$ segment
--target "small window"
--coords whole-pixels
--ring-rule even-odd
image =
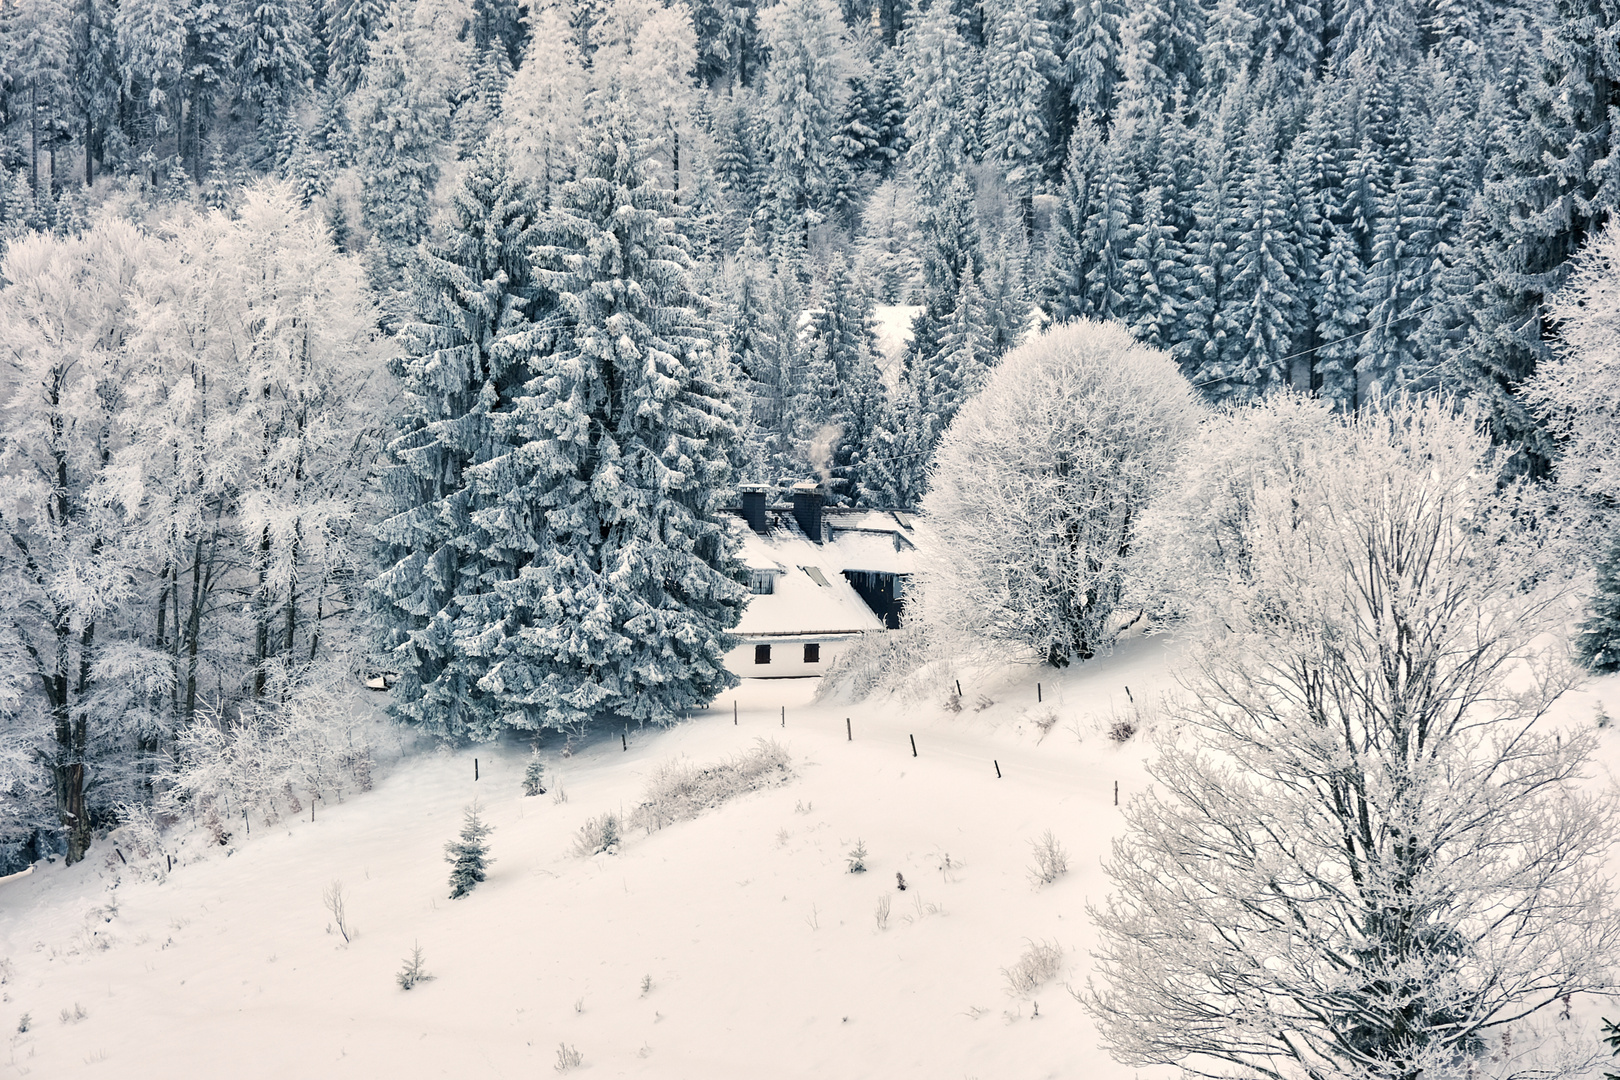
[[[819,663],[820,659],[820,647],[819,643],[806,643],[803,647],[803,659],[804,663],[809,664]]]
[[[771,595],[774,591],[774,582],[775,576],[772,572],[764,570],[751,570],[749,587],[752,594],[759,595]]]
[[[754,661],[756,665],[768,665],[771,661],[771,646],[768,644],[759,644],[755,646],[754,655]]]

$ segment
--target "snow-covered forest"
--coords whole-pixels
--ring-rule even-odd
[[[1607,796],[1572,796],[1600,737],[1543,727],[1561,693],[1620,659],[1620,0],[0,0],[0,877],[47,859],[77,866],[116,828],[151,852],[168,828],[201,829],[215,841],[372,787],[387,745],[564,744],[680,722],[738,687],[724,661],[752,589],[735,530],[740,488],[815,480],[830,504],[916,511],[927,540],[902,629],[870,636],[831,669],[822,700],[933,694],[954,715],[985,670],[1083,668],[1144,631],[1187,649],[1182,699],[1151,772],[1162,794],[1131,806],[1108,870],[1117,896],[1096,910],[1099,988],[1076,992],[1119,1061],[1184,1061],[1272,1077],[1444,1075],[1498,1025],[1618,984],[1594,961],[1620,947],[1611,889],[1591,876],[1606,857]],[[1359,890],[1401,900],[1376,927],[1301,850],[1344,861]],[[485,824],[469,810],[455,896],[484,882]],[[1205,952],[1164,951],[1162,930],[1208,918]],[[1199,842],[1228,869],[1184,893]],[[1546,859],[1504,868],[1487,853],[1547,843]],[[1263,897],[1266,888],[1324,892],[1309,911]],[[1496,903],[1521,917],[1463,940]],[[1309,823],[1299,838],[1266,836],[1266,817]],[[1440,992],[1427,973],[1483,959]],[[1253,785],[1250,802],[1218,793],[1233,775]]]

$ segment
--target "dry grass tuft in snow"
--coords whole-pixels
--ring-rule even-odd
[[[1068,872],[1068,857],[1066,851],[1051,831],[1047,830],[1036,840],[1031,842],[1035,858],[1035,864],[1030,870],[1031,881],[1036,887],[1052,884]]]
[[[1007,983],[1009,996],[1021,996],[1029,994],[1055,977],[1062,968],[1063,950],[1055,943],[1030,941],[1025,951],[1013,966],[1001,970]]]
[[[754,747],[726,761],[701,767],[682,760],[672,760],[659,765],[648,780],[641,802],[629,816],[629,824],[651,832],[678,821],[688,820],[736,796],[786,783],[795,777],[788,751],[774,740],[757,739]]]
[[[564,1072],[577,1067],[583,1063],[583,1056],[577,1049],[560,1042],[557,1057],[557,1062],[554,1067],[557,1072]]]

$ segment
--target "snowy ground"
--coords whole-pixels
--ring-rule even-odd
[[[564,1042],[584,1056],[581,1074],[638,1077],[1150,1078],[1099,1053],[1088,1019],[1060,984],[1084,984],[1092,936],[1084,906],[1106,891],[1098,863],[1121,819],[1112,802],[1142,788],[1146,742],[1113,743],[1100,730],[1113,716],[1169,687],[1175,656],[1152,638],[1068,673],[1011,672],[1003,683],[964,687],[966,709],[952,716],[939,705],[812,706],[813,680],[753,681],[679,729],[600,741],[550,765],[553,796],[521,797],[522,748],[423,754],[386,773],[372,793],[267,827],[157,881],[137,881],[100,845],[82,868],[54,865],[0,886],[0,1076],[233,1077],[529,1077],[549,1074]],[[588,816],[634,805],[648,771],[673,756],[716,762],[765,737],[790,748],[800,779],[650,835],[632,831],[618,854],[582,859],[569,854],[571,837]],[[466,899],[448,901],[441,850],[475,796],[495,826],[490,880]],[[1009,995],[1003,975],[1032,941],[1062,946],[1066,970],[1032,995]],[[1071,872],[1055,886],[1032,887],[1030,841],[1047,828],[1069,849]],[[347,947],[329,931],[322,889],[341,878],[357,937]],[[1589,723],[1598,692],[1620,718],[1620,679],[1570,697],[1563,712]],[[416,941],[435,980],[402,992],[393,976]],[[844,855],[859,838],[870,852],[866,874],[847,873]],[[1620,736],[1605,738],[1603,783],[1620,771]],[[875,925],[879,897],[891,901],[887,930]]]

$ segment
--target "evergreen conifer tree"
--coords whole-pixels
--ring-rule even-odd
[[[1322,398],[1343,409],[1354,409],[1359,403],[1356,367],[1360,353],[1359,345],[1366,323],[1363,268],[1355,245],[1346,229],[1328,221],[1326,255],[1322,261],[1314,315],[1319,342],[1315,350],[1315,388]]]
[[[546,790],[544,786],[544,763],[536,746],[526,764],[522,785],[525,797],[532,797],[545,794]]]
[[[1505,129],[1499,167],[1485,185],[1482,206],[1489,216],[1483,244],[1474,257],[1481,284],[1474,292],[1467,348],[1454,353],[1448,374],[1484,403],[1496,438],[1523,449],[1521,467],[1535,473],[1545,469],[1553,456],[1550,442],[1516,393],[1544,355],[1542,306],[1568,275],[1567,260],[1602,219],[1620,203],[1620,156],[1614,152],[1613,120],[1620,108],[1620,51],[1614,47],[1615,28],[1620,25],[1620,3],[1615,0],[1556,0],[1554,17],[1537,43],[1537,52],[1511,111],[1500,119]]]
[[[1230,381],[1209,389],[1249,396],[1287,379],[1283,361],[1290,353],[1294,330],[1301,314],[1294,287],[1298,277],[1298,257],[1292,234],[1297,207],[1284,205],[1278,163],[1274,160],[1275,126],[1269,112],[1263,109],[1252,116],[1245,139],[1243,176],[1239,185],[1238,230],[1231,267],[1231,290],[1227,300],[1225,320],[1234,331],[1227,363],[1220,371],[1206,369],[1206,379],[1218,375]]]
[[[498,502],[475,517],[498,548],[524,556],[515,579],[495,583],[501,614],[489,620],[497,662],[480,684],[494,696],[507,727],[575,729],[598,721],[671,723],[736,681],[721,663],[747,595],[730,533],[719,514],[732,480],[729,456],[736,436],[736,418],[715,374],[717,336],[705,313],[709,302],[695,292],[672,192],[649,175],[628,125],[610,113],[588,135],[589,150],[548,220],[546,242],[535,249],[542,281],[560,297],[555,336],[529,357],[535,375],[499,430],[516,449],[477,469],[480,491]]]
[[[494,418],[509,409],[530,374],[523,363],[525,335],[533,333],[541,295],[528,255],[537,238],[537,210],[530,188],[512,176],[502,153],[492,148],[477,160],[452,200],[448,225],[423,254],[413,299],[416,316],[401,329],[405,355],[397,364],[405,395],[399,435],[389,446],[383,481],[393,513],[376,527],[386,569],[373,584],[381,646],[389,652],[397,675],[393,706],[400,715],[443,737],[489,739],[499,731],[498,706],[480,684],[492,661],[485,636],[502,613],[494,605],[494,584],[512,577],[523,553],[496,549],[475,516],[492,501],[473,486],[471,471],[507,450]]]
[[[953,309],[941,330],[937,352],[930,359],[928,370],[928,395],[922,405],[931,418],[933,432],[943,433],[964,401],[980,389],[992,362],[984,320],[984,303],[970,264],[964,271]]]
[[[1116,87],[1119,77],[1119,50],[1123,7],[1118,0],[1076,0],[1072,8],[1072,22],[1064,50],[1064,68],[1072,105],[1079,114],[1089,113],[1100,119],[1112,116]]]
[[[1052,223],[1039,289],[1039,306],[1052,322],[1065,322],[1084,316],[1087,311],[1087,279],[1094,261],[1094,254],[1086,247],[1085,232],[1090,219],[1104,150],[1099,129],[1089,116],[1082,116],[1073,133],[1058,206]]]
[[[982,265],[981,232],[972,187],[964,176],[957,176],[942,194],[941,201],[923,211],[922,310],[913,320],[910,351],[915,355],[928,357],[937,354],[940,333],[955,306],[964,274]]]
[[[1115,137],[1105,144],[1099,162],[1099,179],[1081,240],[1090,262],[1085,277],[1085,298],[1082,314],[1102,320],[1122,318],[1125,314],[1127,284],[1124,267],[1127,258],[1134,180],[1131,150],[1116,130]]]
[[[367,61],[370,42],[382,24],[387,6],[384,0],[324,0],[324,29],[326,34],[327,84],[341,94],[351,93],[358,86]]]
[[[1620,535],[1611,542],[1598,567],[1596,590],[1590,602],[1588,617],[1579,626],[1574,641],[1577,657],[1592,671],[1602,674],[1620,673]]]
[[[312,32],[304,5],[284,0],[254,0],[248,6],[244,23],[239,29],[235,62],[242,93],[258,111],[261,123],[279,124],[289,105],[311,85],[314,72],[309,58],[312,47]]]
[[[837,146],[839,122],[849,88],[841,70],[846,49],[841,18],[834,0],[784,0],[763,19],[772,56],[761,97],[765,140],[769,155],[769,172],[766,185],[773,198],[778,232],[774,243],[808,247],[810,229],[835,202],[844,163]]]
[[[1203,139],[1205,149],[1204,170],[1197,187],[1193,204],[1193,223],[1187,237],[1189,271],[1184,319],[1175,355],[1192,381],[1205,386],[1214,385],[1210,380],[1222,377],[1222,369],[1232,355],[1234,337],[1241,342],[1244,328],[1234,327],[1227,319],[1233,267],[1233,249],[1237,241],[1238,193],[1233,171],[1234,148],[1227,140],[1229,114],[1224,107]]]
[[[453,865],[449,881],[452,890],[448,898],[455,899],[464,896],[486,880],[488,866],[494,861],[489,855],[489,846],[486,839],[494,828],[482,820],[480,808],[476,802],[465,809],[464,820],[458,839],[445,844],[445,860]]]
[[[1127,286],[1125,318],[1138,340],[1153,348],[1169,350],[1179,322],[1180,292],[1178,246],[1173,227],[1165,223],[1161,188],[1153,186],[1141,193],[1139,219],[1131,226],[1129,256],[1123,268]]]
[[[356,141],[356,163],[362,175],[361,208],[383,258],[378,287],[399,287],[413,248],[427,235],[431,196],[440,172],[439,152],[447,137],[449,120],[448,89],[440,80],[441,71],[431,50],[440,47],[426,28],[415,25],[415,9],[395,0],[372,47],[361,85],[354,99],[353,121]]]
[[[952,3],[932,3],[924,10],[915,5],[901,45],[904,82],[906,161],[923,206],[939,205],[951,183],[960,175],[967,156],[970,139],[969,124],[973,51],[963,39]]]
[[[985,109],[986,155],[1003,174],[1010,192],[1017,198],[1026,230],[1029,225],[1030,204],[1048,155],[1047,96],[1058,66],[1051,31],[1038,0],[1003,0],[993,7],[991,40],[984,61],[988,80]]]

